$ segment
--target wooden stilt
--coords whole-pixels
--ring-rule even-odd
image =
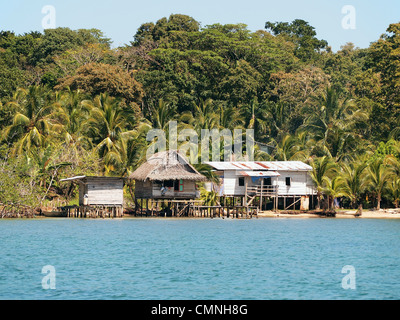
[[[264,179],[261,179],[261,187],[260,202],[260,211],[263,211],[262,207],[263,201],[263,187]]]

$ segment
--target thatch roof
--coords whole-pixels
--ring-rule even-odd
[[[131,179],[143,181],[149,180],[152,181],[178,180],[207,181],[206,177],[199,173],[187,160],[183,155],[176,151],[166,151],[157,153],[152,156],[128,177]]]

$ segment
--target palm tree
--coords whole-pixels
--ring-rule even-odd
[[[326,156],[319,158],[311,159],[310,164],[312,167],[312,171],[310,172],[310,176],[315,185],[317,189],[317,209],[321,209],[321,202],[324,189],[325,177],[329,176],[333,171],[335,167],[335,164],[332,159]]]
[[[5,129],[2,135],[4,139],[8,139],[16,142],[14,151],[20,154],[24,151],[28,151],[33,147],[43,147],[54,142],[64,131],[66,122],[68,121],[68,117],[59,103],[56,103],[56,99],[55,95],[42,86],[32,86],[27,90],[19,89],[14,99],[11,103],[16,110],[12,124]]]
[[[346,118],[346,114],[348,110],[350,105],[348,100],[340,100],[338,95],[333,88],[328,87],[322,95],[318,97],[314,97],[313,99],[316,105],[315,112],[310,114],[305,120],[303,127],[309,131],[314,133],[314,135],[320,139],[324,139],[329,128],[333,126],[336,121],[342,120]]]
[[[310,148],[313,143],[313,141],[309,139],[306,132],[301,132],[295,135],[286,134],[279,142],[272,138],[272,142],[275,144],[275,148],[273,152],[273,156],[275,160],[282,161],[289,161],[296,160],[303,161],[307,159],[310,154]]]
[[[167,103],[162,99],[159,99],[158,103],[155,107],[151,108],[151,113],[150,120],[151,124],[154,129],[160,129],[165,131],[166,133],[167,129],[168,124],[169,126],[170,121],[172,121],[176,119],[176,108],[171,105]]]
[[[322,148],[328,156],[333,157],[338,161],[346,155],[349,151],[353,151],[357,145],[357,138],[361,138],[356,133],[356,126],[357,122],[368,118],[367,114],[364,110],[357,108],[356,104],[351,100],[345,99],[341,99],[337,93],[333,88],[328,87],[322,95],[313,99],[315,102],[315,112],[311,112],[304,122],[300,129],[310,132],[316,141],[318,141]]]
[[[219,118],[220,110],[217,109],[216,106],[210,98],[206,100],[200,100],[199,104],[195,104],[192,111],[185,112],[181,115],[180,120],[186,123],[193,128],[199,135],[202,129],[206,129],[210,130],[219,128],[219,123],[220,119]]]
[[[193,165],[196,170],[201,174],[206,177],[208,181],[212,182],[214,184],[218,185],[221,183],[219,177],[215,172],[210,166],[206,164],[199,163]]]
[[[387,165],[384,158],[376,158],[369,164],[367,172],[368,172],[368,180],[371,192],[376,195],[377,205],[376,210],[380,210],[381,206],[382,194],[394,172],[392,167]]]
[[[66,140],[74,143],[78,142],[81,138],[82,124],[87,118],[89,114],[89,109],[86,104],[82,104],[83,98],[83,93],[79,90],[73,91],[67,88],[61,93],[61,99],[62,106],[68,116],[68,121],[66,125]]]
[[[268,115],[266,111],[266,106],[262,103],[261,106],[256,97],[251,101],[251,104],[246,108],[244,108],[242,113],[245,123],[246,129],[253,129],[256,137],[260,140],[264,141],[268,137],[266,136],[269,124],[267,119]]]
[[[105,155],[106,171],[109,174],[117,174],[120,176],[128,176],[146,160],[146,153],[148,145],[146,138],[146,133],[148,129],[147,125],[139,122],[134,129],[124,132],[123,140],[122,138],[119,143],[121,147],[117,150],[112,150]]]
[[[72,162],[64,161],[60,160],[60,155],[61,151],[60,146],[49,145],[44,149],[35,148],[35,149],[32,148],[29,153],[25,155],[28,165],[33,168],[37,168],[37,172],[36,175],[39,180],[39,185],[47,190],[46,191],[41,199],[41,203],[44,201],[50,189],[55,181],[60,169],[65,168],[72,165]],[[47,179],[50,179],[49,183],[47,185]]]
[[[334,199],[343,196],[345,193],[345,189],[344,182],[340,176],[336,175],[332,178],[332,179],[327,176],[323,177],[324,186],[322,190],[327,196],[327,201],[328,205],[327,206],[328,210],[329,210],[333,209],[333,205]]]
[[[396,176],[396,177],[392,179],[388,186],[388,191],[392,201],[395,206],[396,209],[399,208],[400,196],[400,177],[398,176]]]
[[[274,152],[274,158],[278,161],[286,161],[290,160],[293,155],[294,155],[296,146],[296,142],[293,136],[289,134],[286,134],[280,142],[276,143],[275,139],[276,146]]]
[[[356,208],[359,201],[360,201],[361,195],[364,191],[366,187],[366,179],[365,170],[367,167],[367,163],[356,160],[349,163],[341,163],[341,174],[344,184],[344,195],[350,199],[352,208]]]
[[[270,136],[275,137],[284,135],[288,134],[287,125],[289,117],[288,116],[288,108],[286,104],[282,102],[266,102],[265,105],[264,111],[266,114],[266,120],[269,133]]]
[[[220,110],[219,117],[219,128],[222,129],[228,129],[232,131],[236,129],[244,129],[244,121],[240,112],[237,108],[225,106],[226,105],[221,105],[219,109]]]
[[[86,130],[88,136],[94,144],[100,156],[104,160],[106,167],[106,171],[114,171],[117,166],[122,164],[124,155],[126,148],[125,146],[126,140],[133,136],[135,132],[126,129],[136,121],[134,111],[128,108],[124,108],[124,106],[119,99],[113,98],[106,94],[101,94],[92,100],[86,100],[81,103],[90,110],[88,119],[84,121],[83,126],[85,126]]]
[[[320,144],[325,151],[330,157],[334,158],[337,162],[347,157],[354,152],[360,140],[357,139],[357,135],[351,130],[346,130],[347,121],[338,121],[335,125],[329,128],[326,133],[324,139],[320,140]]]
[[[202,189],[201,192],[201,199],[203,200],[203,204],[206,206],[216,206],[218,202],[218,196],[217,192],[213,191],[209,191],[209,192],[204,189]]]
[[[309,132],[300,131],[295,133],[295,146],[294,150],[295,152],[291,159],[292,160],[306,161],[307,157],[308,159],[312,153],[314,147],[316,143],[310,136]]]

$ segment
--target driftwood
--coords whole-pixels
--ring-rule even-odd
[[[332,210],[311,210],[306,212],[310,214],[315,214],[320,216],[329,217],[335,217],[336,215],[336,211]]]
[[[362,214],[363,209],[362,205],[359,205],[357,212],[355,213],[355,217],[360,217]]]

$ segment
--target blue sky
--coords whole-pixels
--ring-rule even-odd
[[[44,0],[7,1],[3,0],[0,6],[0,30],[14,30],[18,35],[32,30],[43,31],[42,20],[46,16],[42,12],[42,8],[46,5],[52,5],[56,10],[56,26],[74,29],[85,28],[97,28],[103,31],[105,35],[113,40],[113,46],[119,46],[128,43],[132,40],[137,28],[143,23],[157,20],[162,17],[175,13],[187,14],[199,21],[203,26],[215,23],[246,23],[251,31],[263,29],[266,21],[291,21],[298,18],[308,21],[316,30],[319,38],[327,40],[335,52],[342,45],[348,42],[353,42],[357,46],[363,48],[368,47],[370,43],[377,40],[390,24],[400,21],[400,0],[392,0],[369,1],[365,0],[272,0],[259,1],[251,0],[143,0],[139,1],[117,0],[110,1],[98,0]],[[354,7],[356,11],[356,29],[343,29],[342,20],[345,16],[341,10],[346,4]]]

